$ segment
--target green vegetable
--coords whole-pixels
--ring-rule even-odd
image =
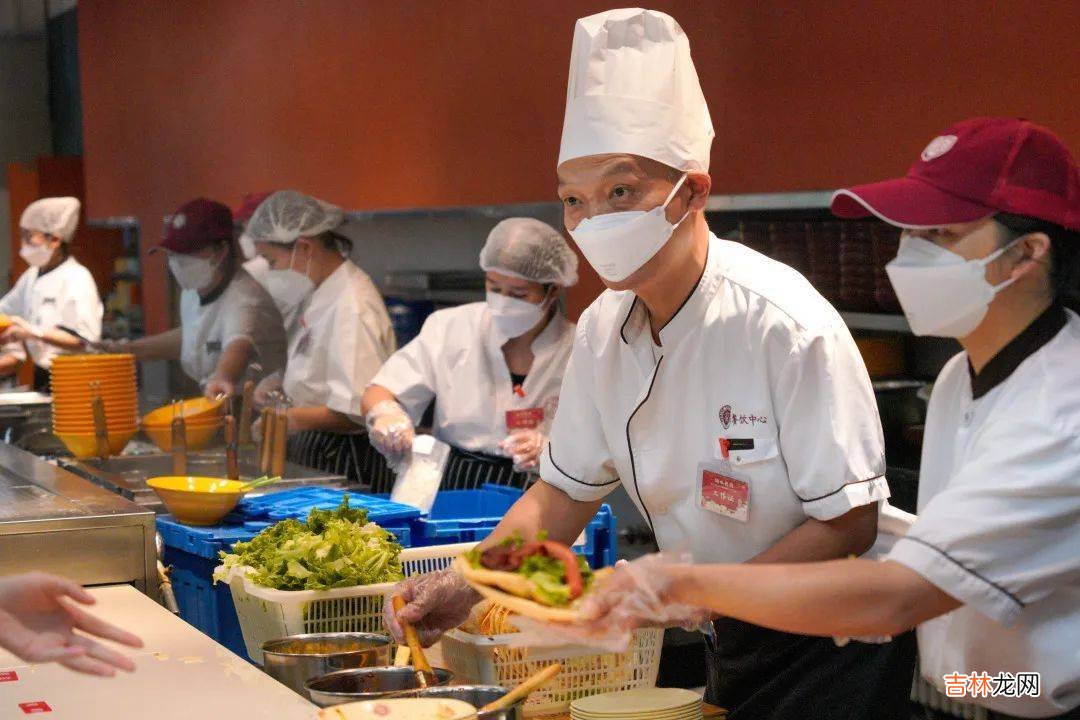
[[[361,508],[349,508],[347,494],[339,507],[333,510],[312,509],[305,523],[289,518],[265,529],[248,542],[237,542],[230,553],[221,552],[222,565],[214,571],[214,582],[225,580],[233,567],[248,566],[247,577],[258,585],[283,590],[320,590],[399,581],[404,578],[399,555],[402,549],[391,533],[368,521],[366,511]]]

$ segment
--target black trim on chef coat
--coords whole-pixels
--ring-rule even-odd
[[[1067,325],[1068,317],[1062,305],[1054,303],[993,357],[980,372],[976,373],[969,360],[968,367],[971,380],[973,399],[979,399],[1009,378],[1022,362],[1039,350],[1056,336]]]

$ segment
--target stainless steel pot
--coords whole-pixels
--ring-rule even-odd
[[[415,697],[419,689],[414,668],[406,667],[385,666],[339,671],[309,680],[304,686],[311,701],[323,708],[348,702],[371,700],[389,696],[400,697]],[[448,670],[440,668],[433,668],[437,686],[447,686],[453,679],[453,674]]]
[[[417,691],[417,697],[426,698],[456,699],[469,703],[479,708],[502,697],[510,691],[498,686],[466,685],[460,686],[436,687]],[[478,714],[478,720],[523,720],[525,699],[504,710]]]
[[[310,679],[338,671],[350,669],[383,666],[390,663],[391,640],[388,636],[370,633],[343,632],[339,633],[303,634],[265,642],[262,646],[264,671],[272,677],[302,695],[307,696],[303,685]]]

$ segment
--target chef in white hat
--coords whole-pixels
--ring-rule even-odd
[[[14,286],[0,301],[0,314],[9,316],[10,324],[0,335],[0,375],[12,374],[28,354],[35,367],[34,387],[43,388],[48,384],[48,371],[55,356],[64,352],[81,349],[87,342],[96,342],[100,339],[103,309],[96,283],[88,269],[75,259],[70,249],[78,222],[80,203],[75,197],[41,198],[27,206],[20,218],[21,247],[19,253],[29,267],[19,278]]]
[[[865,554],[876,538],[878,505],[888,497],[882,430],[869,378],[850,333],[837,312],[797,272],[742,245],[716,238],[703,215],[711,184],[708,172],[713,128],[684,32],[671,16],[648,10],[622,8],[579,19],[574,35],[564,127],[558,165],[558,187],[568,231],[609,288],[582,315],[538,481],[506,515],[488,543],[517,532],[532,538],[541,530],[570,545],[610,492],[622,484],[650,525],[660,549],[687,552],[694,562],[801,562]],[[730,709],[733,718],[903,718],[912,677],[914,640],[909,634],[887,645],[852,643],[842,648],[829,639],[777,632],[728,619],[709,624],[707,700]],[[405,581],[398,591],[409,604],[401,616],[431,636],[452,624],[475,597],[454,574]],[[691,613],[664,620],[691,622]]]

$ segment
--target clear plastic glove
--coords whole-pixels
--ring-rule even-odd
[[[75,671],[102,676],[113,676],[118,669],[130,672],[136,668],[131,658],[94,640],[93,636],[113,641],[134,648],[141,648],[143,644],[139,638],[82,610],[75,604],[92,605],[96,600],[76,583],[57,576],[43,573],[31,573],[0,578],[0,646],[29,662],[56,662]]]
[[[406,579],[395,586],[384,602],[384,623],[398,643],[404,643],[404,636],[393,609],[392,596],[400,596],[407,604],[401,611],[402,619],[414,627],[423,646],[428,647],[436,642],[446,631],[457,627],[466,621],[473,606],[481,600],[481,596],[467,584],[457,572],[448,569]]]
[[[399,403],[387,400],[378,403],[370,409],[365,417],[365,422],[372,445],[393,465],[398,464],[411,450],[414,433],[412,422]]]
[[[208,380],[204,390],[204,396],[208,398],[213,399],[223,395],[227,398],[233,397],[236,393],[236,389],[235,385],[232,381],[225,378],[217,377],[213,377]]]
[[[512,459],[515,471],[522,472],[536,468],[539,463],[539,458],[547,443],[547,437],[540,431],[533,429],[515,429],[498,446]]]
[[[272,404],[278,394],[282,392],[283,382],[282,374],[278,371],[265,377],[256,385],[253,395],[253,399],[256,404],[260,406],[264,406]]]
[[[632,562],[620,561],[611,575],[587,594],[579,610],[584,621],[577,623],[542,623],[526,618],[514,617],[513,621],[522,631],[520,639],[515,638],[515,643],[551,646],[573,644],[600,648],[613,652],[622,652],[628,647],[635,630],[646,627],[680,627],[693,631],[712,617],[707,609],[671,602],[668,596],[673,582],[672,567],[687,563],[690,557],[677,554],[660,553],[645,556]]]

